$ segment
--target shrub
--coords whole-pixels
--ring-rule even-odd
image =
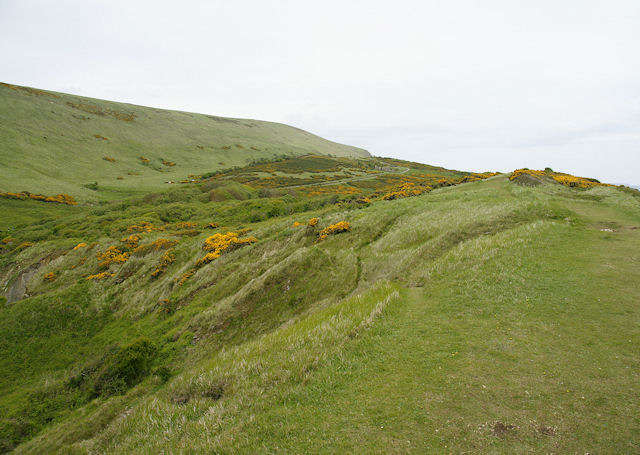
[[[175,262],[175,257],[171,250],[167,250],[161,258],[159,264],[155,270],[151,274],[154,278],[158,276],[163,273],[169,265]]]
[[[109,162],[114,163],[116,162],[116,159],[112,157],[103,157],[102,159]]]
[[[80,243],[73,248],[73,250],[76,250],[87,247],[87,244],[83,242]]]
[[[123,263],[127,261],[130,253],[121,251],[115,246],[110,246],[103,252],[97,252],[96,257],[103,262],[98,263],[100,267],[105,268],[109,267],[112,264],[116,264]]]
[[[161,231],[165,228],[155,226],[151,222],[143,221],[137,224],[131,225],[127,228],[127,232],[136,232],[149,233],[155,231]]]
[[[194,208],[188,205],[181,203],[175,203],[165,207],[157,210],[156,212],[161,220],[167,223],[190,220],[194,213]]]
[[[319,234],[320,239],[322,240],[326,239],[329,235],[332,235],[344,232],[350,231],[350,224],[344,220],[339,222],[331,225],[323,229]]]
[[[87,276],[85,280],[101,280],[107,278],[113,277],[115,275],[114,274],[104,271],[106,272],[103,272]]]
[[[133,253],[136,255],[144,255],[149,253],[153,251],[158,251],[170,248],[174,246],[178,243],[176,240],[172,240],[164,238],[159,238],[154,241],[149,243],[143,244],[134,249]]]
[[[94,391],[96,395],[104,394],[108,395],[116,393],[122,393],[132,386],[138,383],[142,378],[148,374],[153,360],[157,352],[157,348],[149,338],[143,337],[128,345],[121,348],[118,352],[107,358],[97,376],[94,383]]]
[[[77,205],[77,203],[73,197],[67,194],[60,194],[53,196],[48,196],[40,194],[34,194],[27,192],[14,193],[10,192],[0,192],[0,197],[3,197],[13,199],[18,199],[22,200],[31,199],[43,202],[47,202],[58,203],[69,205]]]
[[[139,241],[141,238],[141,236],[137,234],[133,234],[129,236],[122,239],[120,240],[125,243],[126,243],[128,248],[133,249],[137,248],[139,243]]]
[[[614,186],[616,185],[604,184],[595,179],[581,177],[577,177],[572,175],[552,171],[549,167],[544,170],[532,170],[524,168],[513,171],[508,180],[513,181],[524,175],[539,177],[549,176],[558,183],[568,187],[583,188],[587,189],[599,186]]]
[[[76,269],[75,268],[84,264],[87,258],[86,257],[82,257],[77,263],[71,266],[72,269]]]
[[[168,367],[164,366],[157,368],[154,373],[154,375],[158,376],[162,383],[165,383],[170,379],[171,375],[171,371]]]
[[[432,190],[432,186],[419,186],[413,183],[405,183],[395,190],[383,195],[382,200],[393,200],[408,197],[420,195],[424,193],[428,192]],[[473,179],[480,180],[474,176]]]
[[[188,229],[190,230],[185,230],[179,231],[173,234],[173,235],[181,237],[187,236],[192,237],[199,235],[201,231],[194,229]]]
[[[158,313],[170,315],[172,314],[176,311],[177,307],[177,301],[176,301],[172,299],[163,299],[158,305]]]
[[[88,183],[83,185],[83,187],[84,187],[91,190],[96,191],[98,190],[98,183],[96,182],[91,182],[93,183]]]
[[[311,218],[308,222],[307,225],[311,227],[315,227],[318,224],[319,220],[320,219],[313,217],[315,218]]]
[[[219,227],[219,224],[214,222],[210,222],[206,224],[205,224],[204,228],[207,229],[214,229]]]
[[[22,250],[27,248],[33,246],[33,242],[26,241],[21,243],[16,247],[16,250]]]
[[[192,229],[197,227],[197,224],[192,222],[180,222],[176,223],[176,228],[179,229]]]
[[[196,267],[199,267],[216,259],[225,251],[231,251],[240,247],[251,244],[258,240],[254,237],[249,237],[242,239],[239,238],[239,233],[233,232],[228,232],[225,234],[221,234],[217,233],[207,238],[203,247],[203,250],[210,252],[196,262]]]
[[[183,274],[178,281],[178,285],[181,286],[195,273],[195,270],[192,269],[184,273]]]
[[[56,278],[57,277],[55,273],[53,272],[49,272],[44,275],[44,280],[50,282],[54,281]]]

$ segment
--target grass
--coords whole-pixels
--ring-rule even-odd
[[[609,187],[585,191],[553,186],[522,188],[499,176],[484,182],[439,189],[421,197],[376,202],[365,208],[326,207],[319,228],[346,219],[352,230],[319,243],[302,228],[292,228],[292,219],[306,219],[317,211],[272,218],[252,226],[259,243],[223,256],[200,270],[182,286],[169,286],[201,252],[201,236],[182,240],[176,249],[177,260],[158,281],[143,278],[155,265],[155,253],[126,264],[134,273],[122,283],[81,283],[66,288],[63,282],[41,283],[43,294],[4,308],[6,340],[14,340],[3,351],[18,353],[26,342],[30,349],[6,358],[2,405],[15,422],[24,411],[40,416],[26,427],[28,442],[15,448],[15,453],[198,453],[349,452],[372,453],[447,453],[634,452],[638,443],[637,367],[638,323],[637,257],[640,241],[640,211],[634,196]],[[102,360],[144,335],[159,349],[148,370],[168,373],[148,374],[121,394],[92,396],[61,386],[80,371],[99,371]],[[45,322],[58,313],[64,322],[41,332],[28,318],[36,311]],[[162,316],[155,308],[165,296],[173,303],[173,313]],[[53,313],[56,291],[69,307]],[[47,343],[61,348],[39,358]],[[82,253],[77,250],[63,257],[71,263]],[[71,325],[66,310],[82,318]],[[80,313],[77,302],[92,294]]]
[[[297,158],[255,159],[249,167],[225,170],[181,186],[102,189],[99,198],[80,198],[77,206],[0,199],[0,285],[8,299],[0,308],[0,452],[33,454],[222,453],[635,453],[640,443],[638,392],[639,308],[640,192],[614,187],[574,189],[555,184],[523,187],[502,176],[433,190],[419,196],[387,201],[379,197],[403,182],[459,181],[476,174],[383,158],[355,159],[305,154]],[[145,112],[129,106],[94,102],[72,113],[122,125],[122,130],[143,121]],[[196,267],[207,238],[216,232],[240,231],[258,241],[224,254],[207,264]],[[133,225],[142,226],[150,222],[155,229],[138,233],[140,246],[165,238],[168,249],[135,252],[126,240]],[[130,255],[125,263],[100,267],[97,254],[112,246]],[[67,98],[2,87],[8,94],[56,103]],[[351,230],[318,239],[324,227],[347,221]],[[225,152],[258,152],[234,137]],[[44,194],[54,194],[60,180],[39,179]],[[290,185],[298,179],[309,189],[330,188],[321,196]],[[99,159],[101,166],[114,166],[136,156],[129,151],[112,163]],[[171,173],[183,162],[176,156],[162,156],[177,165],[164,167]],[[112,141],[113,132],[97,130],[102,144]],[[104,271],[107,279],[88,281],[85,277]],[[285,187],[267,180],[275,172]],[[237,122],[206,119],[236,128]],[[320,220],[315,228],[306,225],[314,216]],[[174,261],[162,259],[168,250]]]
[[[110,200],[134,193],[142,194],[166,189],[167,182],[187,179],[189,175],[244,165],[256,159],[270,159],[283,155],[328,154],[339,156],[369,156],[364,150],[331,142],[309,133],[286,125],[264,121],[226,118],[190,113],[157,109],[38,90],[6,84],[0,85],[0,191],[29,191],[35,193],[67,193],[79,200]],[[98,189],[93,191],[84,185],[98,182]],[[114,162],[104,161],[104,157],[112,158]],[[167,167],[163,162],[176,164]],[[139,156],[147,158],[146,164]]]

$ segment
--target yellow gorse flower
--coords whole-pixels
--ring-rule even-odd
[[[203,246],[203,250],[210,252],[196,262],[196,267],[199,267],[212,261],[218,258],[224,251],[231,250],[254,243],[258,240],[255,237],[239,238],[239,233],[233,232],[228,232],[224,234],[217,233],[207,238]]]
[[[319,234],[320,240],[324,240],[330,235],[332,235],[344,232],[350,231],[351,228],[349,223],[345,221],[341,221],[331,225],[323,229]]]
[[[108,267],[113,264],[123,263],[127,261],[129,257],[129,253],[120,251],[116,246],[110,246],[103,252],[99,252],[95,255],[103,262],[99,262],[99,266],[104,268]]]
[[[114,274],[107,272],[103,272],[96,274],[87,276],[86,279],[87,280],[101,280],[107,278],[113,277],[115,275]]]

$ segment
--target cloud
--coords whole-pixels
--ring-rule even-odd
[[[640,131],[640,3],[633,0],[506,1],[362,1],[313,3],[288,0],[276,2],[162,2],[20,1],[0,1],[0,51],[3,56],[1,79],[14,83],[146,105],[238,117],[258,118],[289,123],[327,137],[367,148],[374,153],[463,169],[501,169],[543,164],[608,180],[638,182],[634,169],[640,169],[638,138]]]

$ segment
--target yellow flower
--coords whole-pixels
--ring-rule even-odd
[[[325,228],[319,233],[320,239],[321,240],[327,239],[328,235],[333,235],[338,233],[350,231],[350,224],[345,221],[341,221]]]

